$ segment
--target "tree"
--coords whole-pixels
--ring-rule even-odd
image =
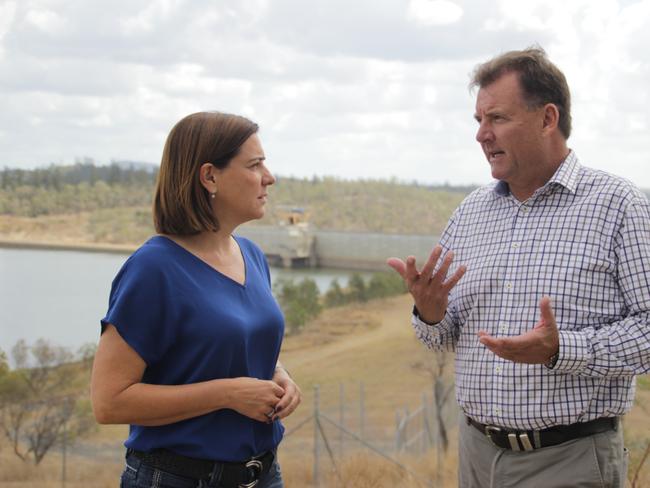
[[[397,273],[391,273],[382,272],[378,273],[374,273],[371,278],[367,288],[367,294],[369,298],[381,298],[406,293],[407,290],[403,280]]]
[[[366,302],[368,299],[368,291],[365,282],[359,273],[352,274],[348,283],[349,295],[352,301]]]
[[[445,374],[449,361],[452,356],[449,352],[437,351],[433,354],[428,350],[422,352],[423,356],[421,360],[417,361],[412,365],[413,369],[422,372],[428,376],[432,381],[433,393],[438,440],[443,452],[446,453],[449,447],[449,439],[448,428],[445,416],[446,407],[454,390],[454,383]]]
[[[347,297],[340,285],[337,279],[333,279],[325,295],[325,305],[328,307],[334,307],[343,305],[348,302]]]
[[[73,355],[66,349],[55,346],[40,338],[33,346],[28,346],[24,340],[18,341],[12,350],[12,355],[16,368],[0,376],[0,427],[9,441],[15,454],[23,461],[31,461],[37,466],[53,446],[62,441],[68,443],[76,437],[82,435],[95,425],[87,400],[81,400],[86,390],[74,382],[79,377],[79,367],[69,363]],[[83,376],[82,384],[87,384],[87,380]]]
[[[88,342],[79,347],[77,351],[77,357],[80,362],[84,368],[90,370],[97,350],[97,344],[92,342]]]
[[[279,280],[274,287],[280,304],[283,310],[285,316],[285,320],[291,334],[298,332],[306,323],[310,319],[319,315],[322,310],[322,306],[320,302],[320,293],[315,281],[310,278],[305,278],[299,284],[295,284],[292,280]]]

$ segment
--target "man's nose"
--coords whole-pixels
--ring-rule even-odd
[[[491,130],[485,122],[481,122],[475,136],[476,140],[480,143],[483,143],[489,140],[493,139],[493,134]]]

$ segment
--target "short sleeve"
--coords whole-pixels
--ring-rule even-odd
[[[163,270],[147,256],[141,256],[136,253],[126,262],[113,281],[110,294],[108,312],[101,322],[103,332],[107,324],[113,325],[122,337],[140,356],[148,366],[156,363],[172,345],[175,339],[174,312],[170,305],[168,281]]]

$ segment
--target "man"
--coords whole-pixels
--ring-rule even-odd
[[[619,418],[633,407],[635,375],[650,372],[650,205],[644,195],[623,179],[582,166],[566,142],[571,132],[570,93],[564,76],[539,47],[505,53],[476,68],[471,85],[478,87],[475,117],[479,125],[477,136],[496,182],[469,195],[451,217],[441,239],[420,271],[411,255],[405,262],[394,257],[387,261],[403,277],[415,302],[412,320],[418,338],[430,348],[456,350],[456,394],[462,412],[459,435],[459,484],[463,487],[624,487],[627,463]]]

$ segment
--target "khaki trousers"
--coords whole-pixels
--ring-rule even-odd
[[[465,416],[461,414],[459,429],[459,487],[466,488],[624,488],[626,483],[628,455],[623,443],[622,427],[619,422],[618,429],[566,442],[562,444],[530,451],[521,451],[517,452],[501,449],[493,445],[488,438],[466,422]]]

